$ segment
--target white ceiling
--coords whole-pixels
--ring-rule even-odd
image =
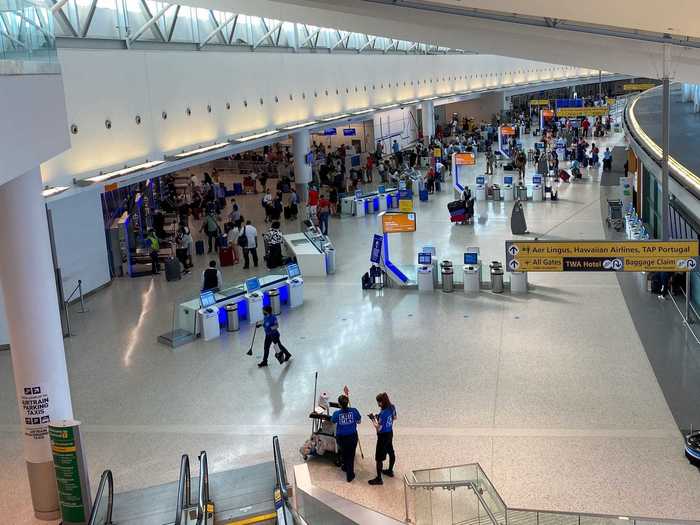
[[[599,69],[616,73],[658,78],[663,74],[663,46],[658,43],[558,29],[516,24],[402,6],[403,0],[387,3],[364,0],[186,0],[192,5],[341,29],[414,41],[428,42],[475,52],[536,60],[552,63]],[[557,1],[570,7],[556,5],[555,0],[487,0],[491,11],[500,5],[502,9],[513,8],[517,3],[520,12],[547,10],[547,15],[573,13],[572,4],[577,4],[582,12],[580,19],[608,18],[607,23],[645,23],[648,28],[674,23],[671,27],[691,29],[690,25],[698,21],[697,7],[687,7],[699,0],[673,0],[673,14],[657,3],[654,9],[648,7],[650,0],[613,0]],[[700,48],[672,46],[670,74],[677,80],[700,83]],[[436,1],[469,7],[478,4],[488,4],[486,0],[432,0],[433,8]],[[586,13],[603,10],[607,15]],[[417,3],[428,3],[421,0],[408,0]],[[681,18],[686,18],[685,25],[680,25]],[[700,29],[700,24],[696,24],[695,33]]]
[[[415,3],[448,5],[463,8],[472,8],[541,17],[546,17],[656,32],[692,36],[700,36],[700,16],[698,0],[674,0],[665,5],[655,0],[587,0],[583,1],[563,0],[419,0]]]

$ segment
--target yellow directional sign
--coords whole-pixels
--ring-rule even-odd
[[[650,83],[629,83],[623,85],[623,91],[644,91],[652,88],[656,86],[656,84]]]
[[[550,101],[547,99],[534,99],[529,101],[529,105],[532,106],[546,106],[550,104]]]
[[[699,251],[698,240],[682,240],[680,241],[515,241],[506,241],[506,264],[509,271],[555,272],[578,271],[625,271],[630,272],[653,271],[686,272],[696,270]]]
[[[560,108],[556,110],[557,117],[564,117],[569,118],[589,116],[603,116],[609,113],[609,106],[597,106],[593,107],[586,107],[564,108]]]

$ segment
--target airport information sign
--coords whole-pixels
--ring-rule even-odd
[[[656,87],[656,84],[650,83],[629,83],[623,85],[623,91],[644,91]]]
[[[659,241],[506,241],[506,266],[508,271],[537,272],[567,272],[571,271],[616,272],[643,272],[647,271],[686,272],[695,270],[698,262],[699,249],[697,240]]]
[[[557,116],[570,118],[590,116],[603,116],[609,114],[609,107],[607,106],[582,107],[564,108],[558,108],[556,111]]]
[[[382,228],[383,233],[408,233],[416,231],[416,213],[385,212],[381,214]]]

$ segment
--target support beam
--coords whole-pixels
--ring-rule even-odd
[[[33,20],[25,16],[25,15],[18,11],[14,13],[25,22],[37,29],[44,35],[47,39],[52,40],[54,39],[54,35],[42,27]]]
[[[198,49],[202,49],[207,43],[211,41],[217,33],[221,33],[224,28],[233,22],[237,21],[238,16],[237,14],[232,16],[227,19],[220,25],[216,27],[213,31],[209,33],[203,41],[198,45]],[[233,31],[231,32],[231,39],[233,35]],[[235,24],[234,29],[235,31]]]
[[[314,31],[308,35],[308,37],[301,42],[299,46],[300,48],[303,47],[319,35],[321,30],[320,28],[319,28]],[[315,44],[314,46],[311,47],[315,47]]]
[[[219,27],[219,22],[216,17],[213,9],[209,9],[208,11],[210,19],[212,23],[213,27],[217,28],[215,31],[219,38],[222,44],[225,44],[227,41],[223,31]]]
[[[182,6],[178,5],[177,4],[169,32],[168,30],[167,42],[171,42],[178,19],[179,12]]]
[[[670,119],[670,80],[669,76],[670,64],[670,46],[664,45],[663,65],[662,108],[662,211],[662,240],[670,240],[670,221],[669,208],[670,204],[669,185],[669,165]]]
[[[238,20],[238,14],[236,14],[234,19],[232,25],[229,38],[228,40],[228,44],[231,45],[233,41]]]
[[[164,43],[165,39],[160,28],[156,22],[151,27],[151,29],[159,40]],[[140,0],[142,10],[148,20],[152,18],[152,14],[147,4],[146,0]]]
[[[330,49],[332,51],[334,50],[341,45],[342,45],[346,48],[347,48],[348,42],[350,37],[352,33],[348,33],[347,35],[343,37],[334,44]]]
[[[61,8],[68,0],[61,0],[59,3],[55,0],[49,0],[54,4],[51,9],[56,18],[57,22],[62,28],[64,32],[70,36],[75,37],[79,37],[78,33],[75,29],[65,13]]]
[[[136,41],[141,35],[158,21],[174,4],[168,4],[159,11],[148,21],[143,25],[133,34],[128,36],[126,40],[127,46],[128,47]]]
[[[254,44],[253,49],[258,48],[266,39],[270,38],[272,44],[274,45],[274,41],[271,39],[271,35],[277,30],[281,28],[283,22],[278,22],[270,29]]]
[[[88,32],[93,19],[97,4],[97,0],[92,0],[89,10],[82,28],[81,29],[81,35],[80,33],[81,38],[85,38]]]
[[[21,47],[26,49],[26,45],[22,42],[11,35],[6,31],[1,29],[0,30],[0,35],[2,35],[9,39],[15,46],[21,46]]]

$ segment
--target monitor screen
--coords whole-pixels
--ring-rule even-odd
[[[481,176],[477,176],[479,177],[476,177],[476,183],[477,185],[481,185],[485,184],[485,177]]]
[[[351,166],[354,167],[359,167],[361,164],[361,159],[359,155],[355,155],[351,157]]]
[[[506,185],[512,185],[513,183],[513,177],[511,176],[504,176],[503,179],[503,184]]]
[[[386,189],[384,185],[380,185],[379,187],[378,185],[378,192],[381,193],[385,193],[386,191]]]
[[[356,129],[352,128],[345,128],[347,129],[343,129],[343,135],[346,136],[356,136]]]
[[[422,252],[418,254],[418,264],[421,265],[428,265],[432,264],[432,255],[429,253],[424,253]]]
[[[540,176],[533,176],[532,178],[533,184],[541,184],[542,182],[542,177]]]
[[[476,265],[478,262],[478,254],[474,252],[466,252],[468,253],[464,253],[464,264],[467,265]]]
[[[200,294],[200,302],[202,308],[207,308],[215,304],[216,302],[215,296],[213,291],[205,291]]]
[[[337,133],[337,129],[335,128],[325,128],[323,132],[323,133],[325,136],[329,136],[336,135]]]
[[[261,286],[258,278],[256,276],[255,278],[251,278],[246,280],[245,283],[245,287],[247,292],[250,293],[254,291],[259,290]]]
[[[306,157],[305,161],[307,165],[313,164],[313,152],[308,152],[306,156]]]
[[[291,280],[291,278],[299,277],[301,274],[300,268],[299,268],[298,264],[290,264],[288,265],[287,266],[287,270],[288,276]]]

